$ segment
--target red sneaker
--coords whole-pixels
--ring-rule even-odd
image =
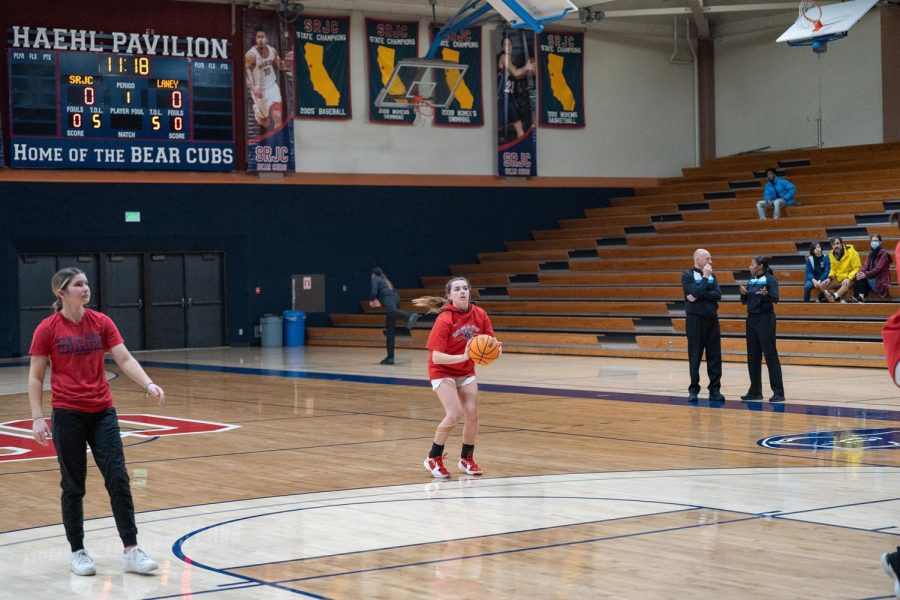
[[[478,475],[482,474],[481,468],[476,464],[472,455],[465,457],[461,457],[458,463],[459,470],[467,474],[472,475]]]
[[[449,478],[450,474],[444,466],[443,461],[444,456],[439,456],[432,458],[426,458],[423,464],[426,469],[436,478]]]

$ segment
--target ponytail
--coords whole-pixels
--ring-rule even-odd
[[[471,287],[467,278],[460,276],[449,279],[445,286],[445,297],[426,296],[420,297],[412,300],[413,305],[419,308],[425,309],[427,313],[438,313],[449,301],[449,294],[453,283],[457,281],[464,281],[467,286]]]
[[[55,299],[51,306],[54,312],[59,312],[63,306],[59,294],[67,288],[72,278],[84,272],[79,269],[72,267],[61,270],[55,273],[51,280],[51,289]]]

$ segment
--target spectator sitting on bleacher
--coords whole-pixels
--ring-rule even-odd
[[[766,208],[770,206],[774,206],[773,213],[773,218],[777,220],[780,217],[782,208],[786,205],[795,205],[795,200],[796,186],[786,179],[777,177],[775,168],[769,168],[766,172],[767,179],[764,190],[764,198],[757,203],[757,209],[760,220],[766,220]]]
[[[817,299],[820,303],[825,301],[825,292],[823,282],[827,278],[830,271],[830,260],[827,254],[823,253],[822,244],[818,242],[813,242],[810,247],[809,256],[806,262],[806,279],[803,300],[805,302],[809,302],[812,288],[819,290]]]
[[[844,244],[841,237],[836,236],[831,238],[830,272],[824,283],[825,298],[830,302],[839,301],[846,304],[845,293],[852,302],[853,298],[851,290],[854,284],[855,278],[861,267],[861,262],[858,254],[852,244]],[[838,290],[833,292],[830,290]]]
[[[855,297],[863,303],[870,292],[875,292],[879,300],[889,300],[890,296],[889,290],[890,282],[890,268],[891,258],[889,254],[881,245],[882,239],[881,234],[874,234],[871,239],[871,251],[863,268],[856,274],[855,289]]]

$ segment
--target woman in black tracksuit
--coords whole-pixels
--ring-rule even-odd
[[[781,368],[776,346],[776,318],[774,306],[779,301],[779,292],[778,283],[768,263],[768,259],[758,255],[751,262],[749,269],[752,278],[745,284],[740,285],[741,303],[747,306],[746,337],[748,368],[750,380],[750,387],[746,395],[741,397],[741,401],[751,401],[762,400],[761,359],[765,355],[773,395],[769,398],[769,402],[781,402],[785,400]]]
[[[381,361],[381,364],[394,364],[395,334],[395,322],[397,318],[403,318],[407,320],[406,326],[410,331],[415,325],[420,315],[416,313],[410,313],[399,309],[400,298],[392,283],[380,267],[374,267],[371,271],[371,291],[369,304],[373,307],[383,307],[386,315],[386,326],[385,330],[386,340],[387,357]]]

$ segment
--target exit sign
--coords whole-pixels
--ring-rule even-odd
[[[138,211],[125,211],[125,223],[136,223],[141,222],[141,213]]]

